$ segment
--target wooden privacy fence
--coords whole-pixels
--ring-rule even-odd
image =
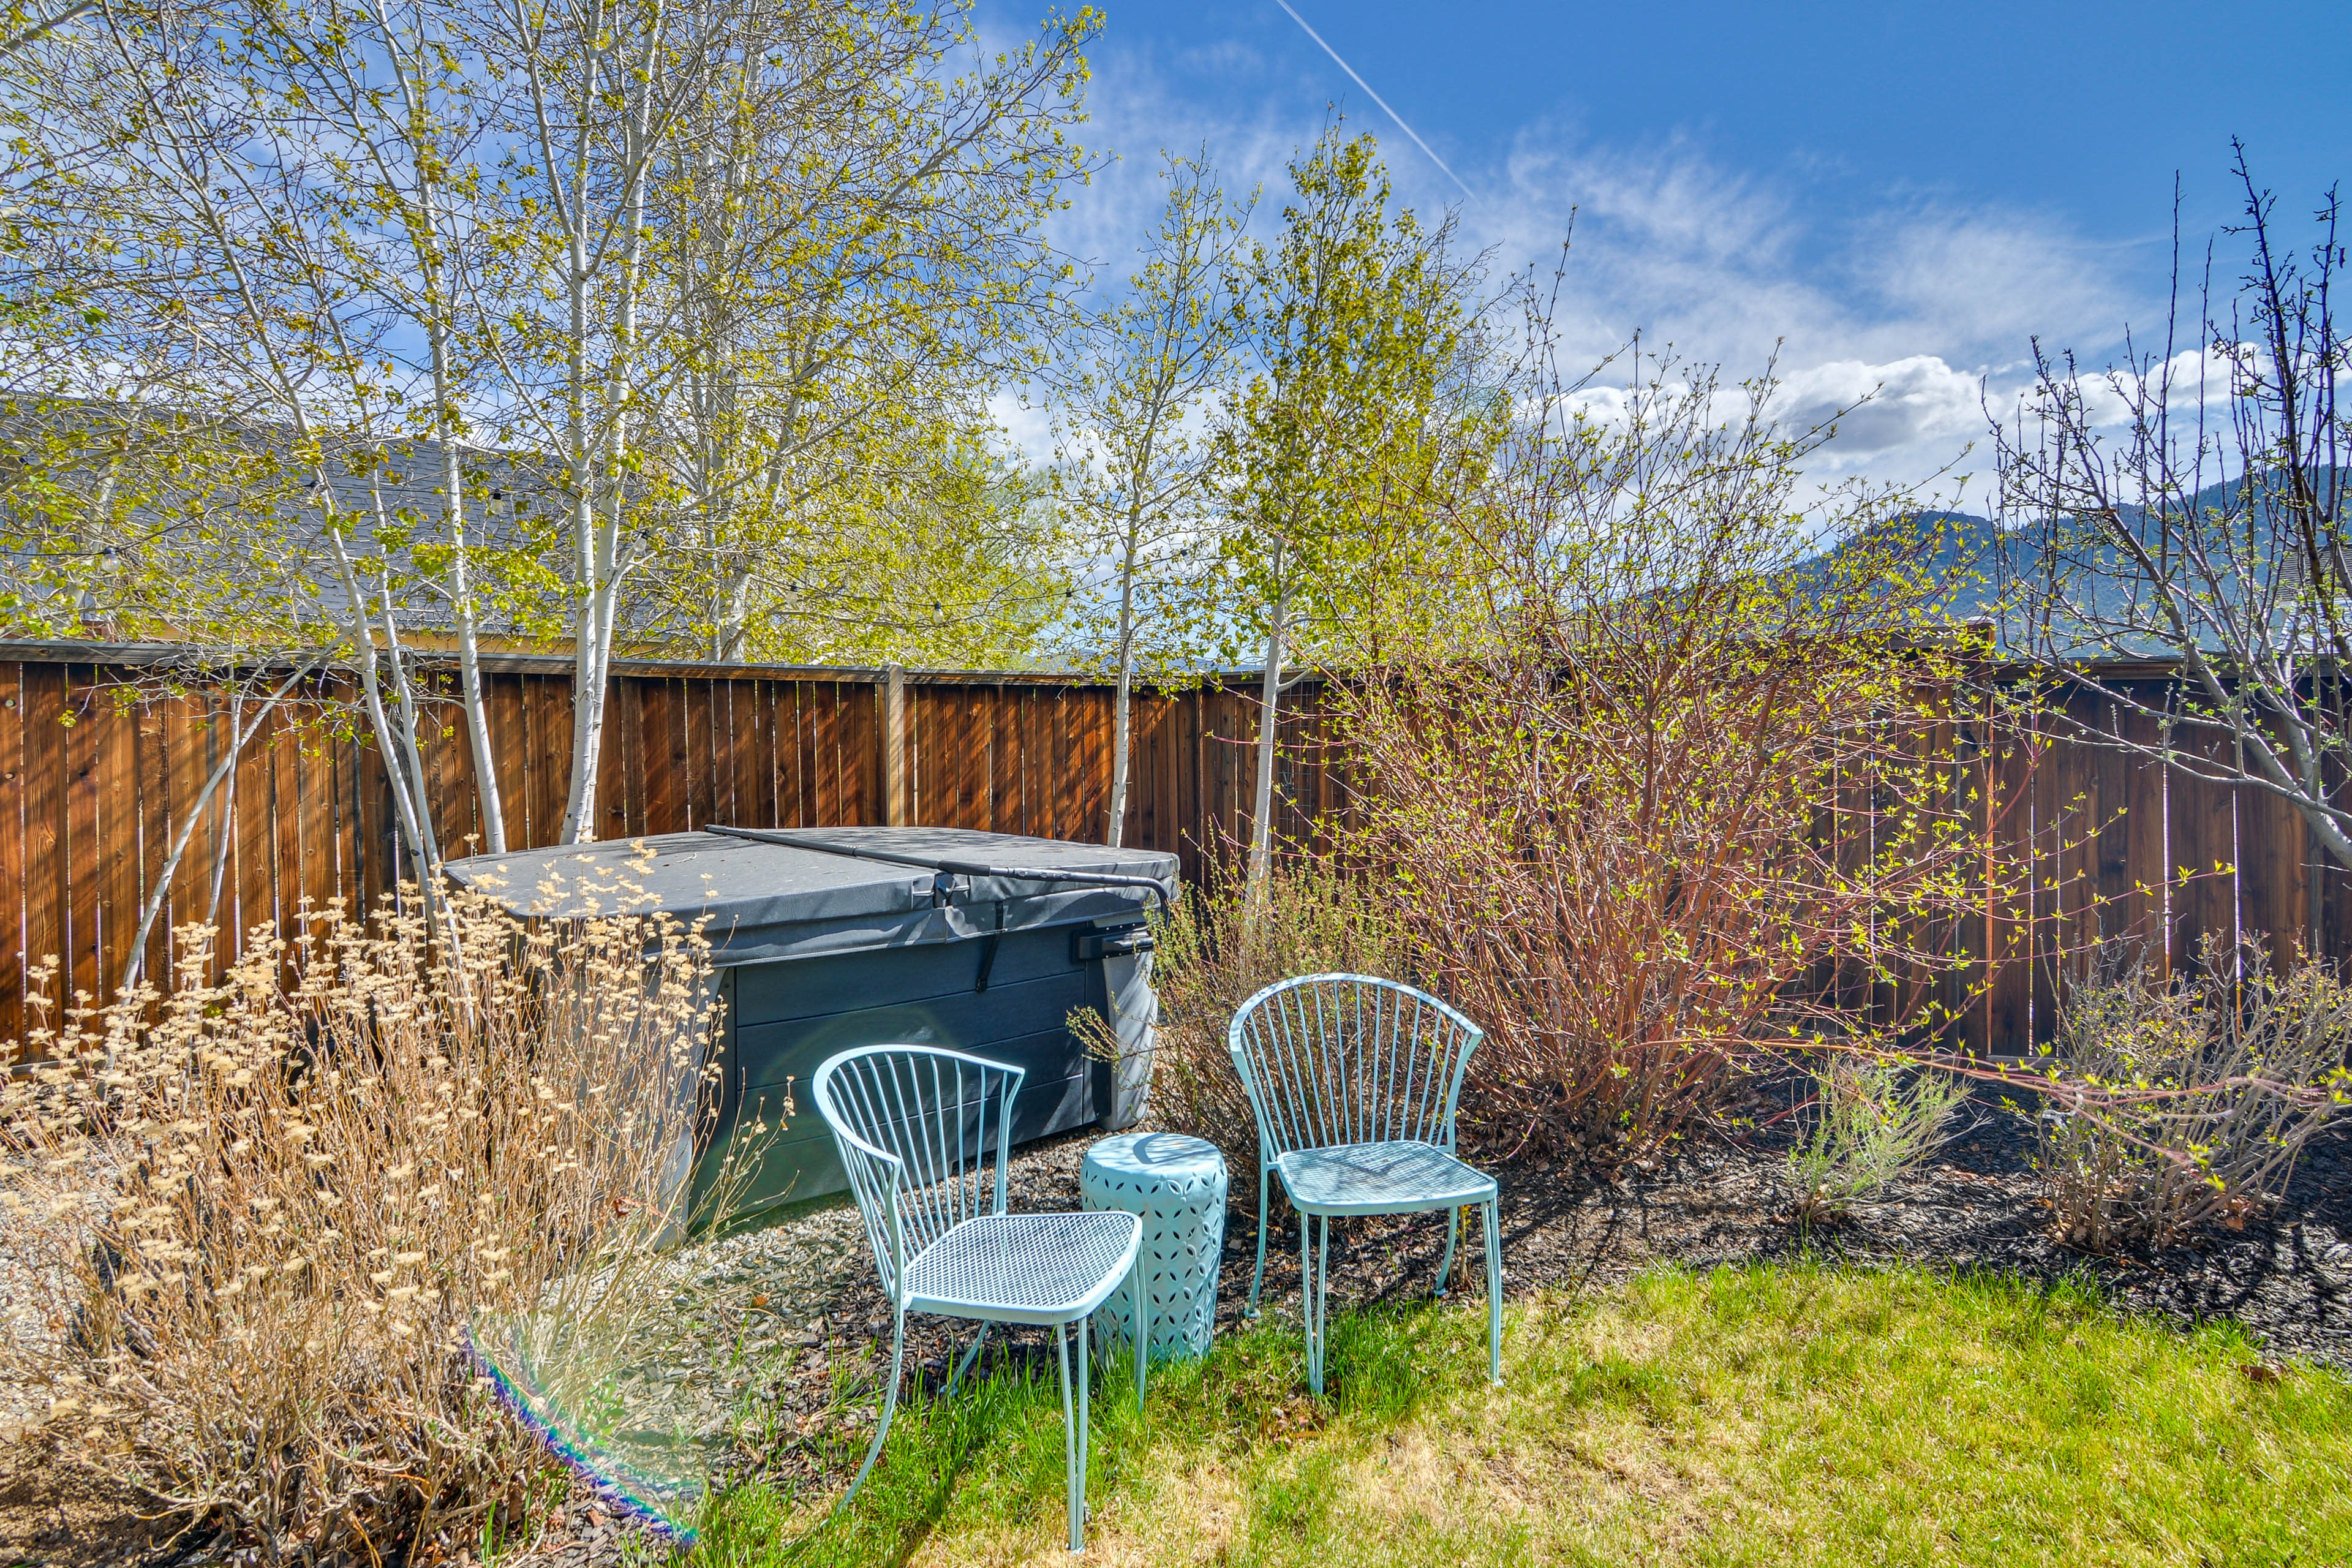
[[[598,837],[619,838],[726,824],[786,827],[912,822],[1089,841],[1106,836],[1113,691],[1087,680],[1013,675],[907,675],[897,689],[885,670],[621,663],[616,668],[600,768]],[[123,975],[142,910],[231,733],[229,695],[216,689],[158,695],[176,650],[0,644],[0,1042],[20,1037],[27,963],[58,954],[69,989],[105,997]],[[268,713],[196,822],[145,949],[150,977],[170,975],[169,931],[191,921],[215,925],[226,953],[257,924],[286,928],[302,900],[371,904],[413,871],[399,837],[390,784],[344,689],[312,687]],[[1213,685],[1174,695],[1139,694],[1125,841],[1179,853],[1188,880],[1246,832],[1255,700]],[[539,847],[557,840],[570,784],[571,684],[568,661],[546,657],[492,658],[486,696],[509,847]],[[480,830],[471,752],[457,708],[438,703],[420,741],[443,853],[461,856]],[[1286,716],[1278,831],[1312,845],[1344,797],[1327,768],[1312,691]]]
[[[880,670],[625,663],[616,667],[600,773],[599,838],[683,831],[712,823],[796,826],[906,822],[1097,841],[1107,827],[1113,692],[1099,682],[1017,675],[891,675]],[[2352,957],[2352,879],[2329,866],[2290,806],[2257,789],[2214,784],[2105,748],[2058,742],[2028,771],[2013,748],[1987,742],[1978,765],[2018,800],[1998,829],[2013,849],[2022,835],[2037,857],[2031,910],[1992,908],[1952,936],[1958,952],[1994,962],[1958,1032],[1977,1050],[2019,1052],[2052,1034],[2064,952],[2098,934],[2159,935],[2176,964],[2206,935],[2259,931],[2337,960]],[[157,677],[177,650],[0,644],[0,1041],[21,1034],[27,963],[56,953],[73,990],[104,997],[123,973],[142,909],[230,734],[228,698],[209,687],[159,696]],[[342,691],[310,687],[268,716],[195,825],[145,950],[150,974],[169,976],[168,931],[191,921],[216,925],[229,952],[255,925],[285,928],[302,899],[370,904],[407,874],[386,778]],[[1213,685],[1176,694],[1138,696],[1126,842],[1178,853],[1189,879],[1248,837],[1255,691]],[[564,659],[504,657],[491,661],[487,699],[510,848],[554,842],[570,786],[570,677]],[[1311,683],[1285,709],[1276,833],[1309,849],[1326,846],[1349,799],[1341,755]],[[421,742],[444,852],[459,855],[479,830],[470,752],[454,704]],[[2077,721],[2124,722],[2078,706]]]
[[[2010,959],[1996,964],[1964,1037],[1980,1048],[2020,1052],[2053,1037],[2063,975],[2083,948],[2104,936],[2130,936],[2158,946],[2165,964],[2176,973],[2189,964],[2206,937],[2232,943],[2242,934],[2264,937],[2275,963],[2288,962],[2298,952],[2352,962],[2352,873],[2336,866],[2294,807],[2257,785],[2217,783],[2183,767],[2065,737],[2091,729],[2216,765],[2228,765],[2230,742],[2215,731],[2164,726],[2156,718],[2076,692],[2037,725],[2047,739],[2036,767],[2013,774],[2019,807],[2004,832],[2031,835],[2032,907],[2026,919],[1989,918],[1984,952]],[[2104,684],[2160,710],[2170,687],[2161,667],[2113,665],[2099,672]]]

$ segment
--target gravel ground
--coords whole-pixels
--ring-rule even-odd
[[[2016,1118],[1992,1107],[1976,1107],[1976,1124],[1930,1163],[1839,1223],[1802,1229],[1793,1222],[1780,1160],[1793,1120],[1774,1117],[1788,1102],[1769,1090],[1745,1108],[1746,1131],[1704,1139],[1675,1159],[1608,1181],[1540,1165],[1504,1170],[1503,1228],[1507,1293],[1603,1288],[1660,1263],[1702,1267],[1812,1255],[1854,1263],[1990,1268],[2041,1281],[2087,1273],[2125,1309],[2181,1322],[2228,1315],[2247,1325],[2273,1356],[2303,1356],[2352,1371],[2352,1130],[2340,1131],[2307,1151],[2277,1211],[2148,1259],[2089,1258],[2053,1240]],[[887,1348],[888,1317],[856,1211],[844,1199],[789,1214],[777,1223],[682,1250],[667,1268],[688,1332],[664,1334],[661,1357],[638,1372],[645,1394],[669,1429],[693,1434],[730,1477],[750,1472],[826,1485],[825,1458],[874,1419],[870,1394]],[[1429,1292],[1444,1242],[1443,1216],[1346,1222],[1333,1233],[1334,1299],[1345,1305],[1393,1300]],[[85,1526],[25,1493],[26,1530],[5,1528],[25,1480],[0,1458],[0,1551],[12,1562],[96,1563],[88,1531],[110,1516],[100,1499],[80,1511]],[[599,1568],[668,1556],[583,1492],[551,1537],[522,1561],[533,1568]],[[1034,1144],[1015,1157],[1011,1184],[1015,1209],[1076,1208],[1087,1131]],[[1239,1321],[1256,1236],[1252,1193],[1242,1193],[1229,1220],[1219,1313],[1221,1331]],[[1271,1315],[1295,1314],[1298,1275],[1296,1228],[1278,1214],[1268,1241],[1265,1305]],[[909,1362],[939,1382],[969,1330],[919,1316],[909,1320]],[[1034,1330],[992,1333],[991,1365],[1022,1362],[1050,1376],[1050,1335]],[[1462,1294],[1478,1295],[1482,1265],[1474,1226],[1457,1265]]]

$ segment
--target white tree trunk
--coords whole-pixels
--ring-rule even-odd
[[[420,887],[430,887],[444,860],[431,819],[431,799],[425,785],[426,771],[415,739],[423,718],[398,640],[395,616],[387,584],[383,589],[387,652],[401,717],[398,732],[401,753],[414,795],[421,858],[417,871]]]
[[[452,347],[457,289],[449,257],[420,247],[418,256],[441,465],[445,526],[451,551],[448,590],[459,654],[461,702],[473,763],[484,850],[503,855],[507,847],[497,763],[488,725],[479,658],[478,618],[471,587],[461,462],[452,416],[461,399]],[[426,69],[415,50],[403,51],[400,34],[385,6],[379,3],[370,12],[395,66],[411,127],[430,127],[434,119],[425,94]],[[435,177],[426,168],[424,147],[411,143],[411,163],[416,199],[426,234],[453,249],[458,241],[435,196]]]
[[[316,667],[308,663],[300,665],[261,702],[249,726],[244,724],[240,708],[234,710],[228,744],[174,836],[171,847],[142,910],[123,973],[116,990],[118,995],[134,986],[142,976],[149,941],[196,826],[225,782],[232,778],[245,743],[258,731],[271,709]],[[214,898],[217,901],[217,879]]]
[[[409,780],[403,752],[383,700],[376,642],[363,593],[341,536],[331,522],[326,530],[351,616],[347,635],[358,665],[370,725],[393,788],[401,829],[414,859],[422,864],[426,858],[425,840],[420,820],[421,785]]]
[[[1261,708],[1252,834],[1247,865],[1245,907],[1253,911],[1262,907],[1271,871],[1271,833],[1274,815],[1276,766],[1287,595],[1278,594],[1270,620],[1261,691]]]
[[[450,590],[459,653],[461,700],[473,761],[478,808],[482,825],[483,849],[495,855],[507,852],[496,754],[492,746],[484,700],[476,608],[472,598],[463,500],[461,461],[445,421],[440,440],[446,503],[446,526],[452,549]],[[436,327],[433,354],[436,384],[446,379],[446,323]]]
[[[1133,552],[1130,548],[1121,581],[1120,605],[1118,626],[1118,671],[1114,710],[1113,767],[1105,844],[1113,848],[1121,847],[1129,786],[1131,740],[1131,715],[1134,651],[1132,601],[1134,573]]]
[[[598,774],[621,579],[629,563],[622,559],[626,499],[621,479],[630,444],[628,398],[632,392],[645,263],[646,182],[656,150],[653,126],[658,24],[649,28],[643,62],[627,75],[632,93],[625,157],[623,210],[614,352],[605,373],[606,507],[601,521],[588,507],[592,531],[583,616],[576,641],[572,779],[559,841],[569,845],[597,838]],[[584,296],[575,295],[575,333],[584,342]],[[575,187],[575,231],[585,216],[585,185]],[[577,249],[581,261],[576,276],[585,272],[584,248]]]

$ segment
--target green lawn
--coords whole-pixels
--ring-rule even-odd
[[[1297,1332],[1275,1324],[1227,1340],[1207,1362],[1155,1374],[1140,1426],[1123,1374],[1098,1386],[1088,1561],[1142,1564],[1634,1563],[2334,1564],[2352,1563],[2352,1383],[2300,1366],[2272,1381],[2247,1375],[2254,1349],[2230,1325],[2188,1332],[2115,1317],[2087,1289],[2035,1289],[2000,1279],[1799,1267],[1653,1272],[1615,1293],[1549,1298],[1508,1314],[1504,1390],[1484,1384],[1484,1302],[1334,1318],[1329,1398],[1307,1396]],[[880,1467],[843,1521],[824,1524],[824,1500],[749,1487],[712,1506],[698,1563],[708,1565],[1062,1562],[1061,1420],[1055,1386],[1001,1378],[950,1401],[903,1408]]]

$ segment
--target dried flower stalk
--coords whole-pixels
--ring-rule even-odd
[[[181,982],[166,995],[143,985],[111,1006],[50,1008],[9,1058],[26,1064],[0,1091],[0,1201],[22,1279],[0,1373],[30,1416],[23,1435],[67,1462],[131,1482],[179,1522],[217,1526],[271,1563],[348,1552],[364,1559],[477,1535],[493,1510],[509,1532],[548,1460],[500,1409],[465,1353],[470,1318],[594,1305],[679,1227],[689,1154],[711,1107],[708,1043],[717,1011],[707,942],[673,919],[637,911],[616,886],[606,914],[559,922],[520,921],[477,894],[450,893],[431,921],[388,901],[370,918],[306,906],[291,940],[257,930],[246,953],[209,984],[213,929],[182,929]],[[37,1005],[56,981],[53,959],[29,976]]]

